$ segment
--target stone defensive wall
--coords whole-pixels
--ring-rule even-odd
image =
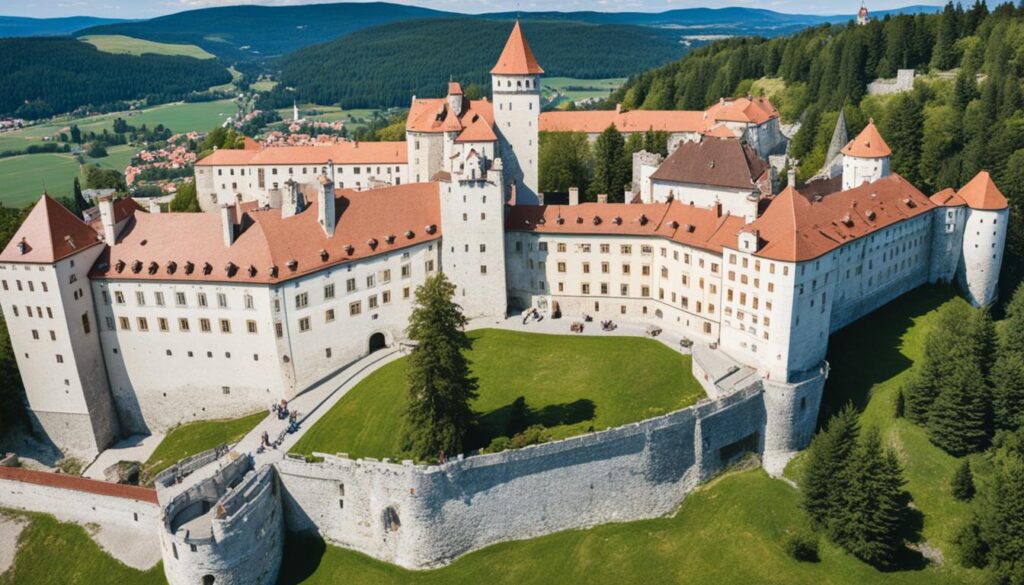
[[[530,538],[565,530],[663,516],[672,512],[691,491],[747,452],[762,452],[767,417],[759,378],[752,383],[720,398],[648,420],[572,438],[494,454],[477,455],[431,466],[324,455],[321,463],[290,457],[276,464],[282,486],[286,524],[291,531],[316,531],[330,543],[408,568],[421,569],[444,565],[461,555],[498,542]]]
[[[159,522],[159,509],[156,492],[151,489],[87,479],[75,476],[11,467],[0,467],[0,507],[56,515],[59,519],[83,524],[113,524],[149,531]]]
[[[252,458],[246,454],[232,461],[207,478],[171,498],[162,511],[160,537],[165,572],[169,585],[225,584],[230,585],[272,585],[276,582],[283,554],[284,529],[279,486],[273,467],[267,466],[255,471]]]

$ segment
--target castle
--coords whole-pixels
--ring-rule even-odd
[[[353,143],[216,152],[196,165],[196,183],[205,214],[147,212],[129,199],[100,198],[98,215],[87,224],[44,195],[0,256],[0,297],[36,430],[66,452],[90,459],[119,437],[169,428],[184,421],[240,416],[302,392],[371,352],[401,342],[416,286],[440,270],[455,283],[457,300],[469,318],[500,318],[524,308],[656,324],[679,333],[739,364],[759,380],[756,387],[730,394],[719,387],[736,369],[717,374],[695,356],[694,369],[715,402],[628,429],[530,451],[555,458],[570,445],[601,444],[608,465],[643,443],[645,483],[648,507],[625,515],[610,503],[625,486],[590,486],[589,496],[604,502],[586,519],[543,511],[536,524],[514,527],[518,536],[665,511],[727,459],[720,449],[753,438],[766,468],[777,473],[812,437],[828,367],[825,355],[829,334],[924,283],[957,281],[971,302],[983,306],[995,300],[1008,220],[1007,202],[985,171],[961,188],[927,196],[889,168],[891,152],[873,122],[843,148],[836,169],[799,188],[791,172],[787,188],[775,193],[773,170],[763,159],[781,143],[777,112],[765,98],[726,99],[704,112],[540,112],[540,68],[517,22],[492,74],[492,100],[468,100],[454,81],[443,99],[412,99],[405,143]],[[316,468],[317,487],[301,462],[286,460],[277,467],[292,504],[286,521],[335,535],[332,541],[408,566],[428,566],[509,535],[507,522],[444,547],[433,540],[440,529],[429,520],[458,493],[457,477],[479,479],[495,461],[528,470],[530,455],[460,459],[457,471],[338,460]],[[546,204],[538,186],[538,131],[598,132],[612,122],[625,131],[664,130],[672,148],[666,160],[643,158],[634,174],[643,178],[624,203],[582,202],[574,189],[567,205]],[[199,582],[178,555],[183,546],[223,552],[221,541],[181,541],[177,511],[227,502],[225,522],[260,501],[281,502],[275,477],[240,463],[193,496],[209,505],[196,507],[176,498],[165,508],[167,571],[173,583]],[[344,509],[361,520],[340,531],[316,494],[341,488],[379,490]],[[277,565],[241,577],[233,572],[252,560],[243,555],[218,575],[216,582],[270,582]],[[446,531],[468,530],[483,507],[445,511]],[[398,507],[376,508],[390,497],[414,511],[401,538],[393,534]],[[685,463],[665,440],[682,437],[696,450]],[[266,531],[281,523],[277,508],[259,518]],[[522,494],[502,492],[491,475],[487,489],[509,499]],[[547,483],[522,483],[527,488],[559,492]]]

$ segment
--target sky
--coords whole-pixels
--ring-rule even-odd
[[[562,11],[591,10],[613,12],[630,11],[653,12],[682,8],[703,7],[746,6],[800,14],[854,14],[859,7],[859,0],[582,0],[539,1],[535,0],[477,0],[470,2],[463,0],[388,0],[398,3],[415,5],[454,12],[473,13],[521,10],[526,11],[557,10]],[[38,17],[90,16],[143,19],[192,9],[243,4],[284,5],[323,3],[316,0],[28,0],[0,0],[0,15]],[[943,0],[867,0],[869,9],[889,9],[914,4],[943,4]]]

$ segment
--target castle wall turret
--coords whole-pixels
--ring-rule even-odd
[[[994,302],[998,295],[998,280],[1004,249],[1009,215],[1008,209],[998,210],[969,209],[966,213],[961,260],[957,270],[957,281],[969,301],[976,306],[985,306]]]

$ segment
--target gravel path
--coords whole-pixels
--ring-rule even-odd
[[[11,518],[0,515],[0,575],[6,572],[13,564],[16,555],[18,539],[23,529],[27,526],[28,522],[22,519],[16,518]]]

